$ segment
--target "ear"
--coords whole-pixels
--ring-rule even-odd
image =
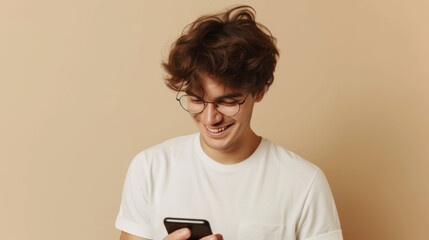
[[[267,88],[265,88],[265,89],[258,93],[254,96],[254,102],[258,102],[262,101],[263,98],[267,90]]]

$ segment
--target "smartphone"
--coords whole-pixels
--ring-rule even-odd
[[[168,233],[169,234],[170,234],[175,231],[182,228],[186,228],[190,229],[191,233],[191,238],[190,236],[189,240],[198,240],[206,236],[211,235],[212,235],[212,233],[209,222],[207,220],[201,219],[176,218],[168,217],[164,219],[164,224]]]

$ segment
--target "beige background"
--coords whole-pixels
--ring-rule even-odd
[[[63,240],[90,239],[111,240],[118,239],[119,233],[114,227],[126,170],[133,156],[143,149],[166,139],[197,131],[189,117],[179,107],[174,98],[175,94],[163,86],[160,60],[167,54],[170,43],[178,36],[185,25],[201,14],[215,12],[240,1],[215,0],[150,1],[68,0],[1,0],[0,5],[0,214],[0,239]],[[320,166],[326,173],[336,200],[345,240],[380,240],[427,239],[429,222],[428,150],[429,142],[429,2],[425,0],[381,0],[269,1],[255,0],[244,2],[255,6],[260,21],[270,28],[278,40],[281,56],[276,73],[276,80],[263,102],[256,106],[253,125],[258,133],[295,152]]]

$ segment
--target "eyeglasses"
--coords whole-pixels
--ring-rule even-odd
[[[218,112],[225,116],[233,116],[239,113],[240,107],[246,100],[249,94],[246,95],[245,99],[241,102],[229,97],[225,97],[219,98],[212,102],[205,101],[195,96],[189,95],[183,95],[179,97],[180,90],[176,95],[176,99],[184,110],[192,114],[197,114],[203,112],[209,103],[213,104]]]

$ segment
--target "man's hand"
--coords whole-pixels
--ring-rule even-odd
[[[189,229],[187,228],[183,228],[178,230],[177,230],[165,237],[164,240],[187,240],[191,235],[191,233]],[[200,240],[223,240],[223,238],[221,234],[216,234],[214,235],[210,235],[203,238]]]

